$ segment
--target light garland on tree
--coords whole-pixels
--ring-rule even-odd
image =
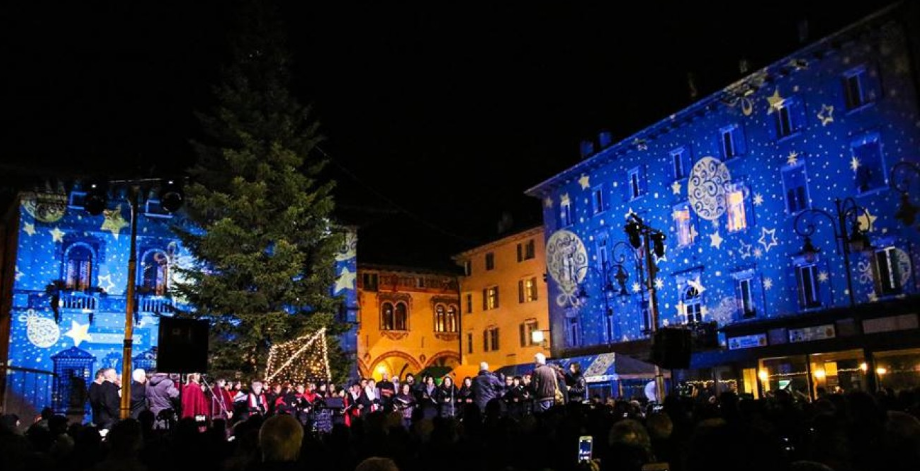
[[[326,339],[325,335],[326,329],[322,328],[317,332],[305,335],[290,341],[272,346],[270,350],[266,368],[266,381],[269,382],[277,380],[295,383],[304,382],[308,380],[320,380],[327,381],[331,379]]]

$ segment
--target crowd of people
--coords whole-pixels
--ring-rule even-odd
[[[565,371],[538,355],[531,375],[502,378],[482,363],[479,374],[455,384],[449,376],[442,379],[409,375],[355,381],[341,389],[330,383],[279,384],[208,382],[193,374],[180,383],[175,375],[135,373],[132,391],[132,418],[117,421],[117,377],[113,371],[101,371],[89,392],[93,423],[73,423],[47,410],[22,433],[15,417],[4,414],[0,431],[0,453],[6,470],[133,470],[178,465],[188,469],[232,471],[298,469],[345,471],[481,470],[718,470],[722,469],[860,471],[915,469],[920,457],[920,390],[828,393],[814,400],[782,390],[757,401],[728,391],[706,399],[672,394],[661,405],[638,398],[588,398],[584,380],[577,366]],[[579,463],[579,437],[592,436],[591,459]]]

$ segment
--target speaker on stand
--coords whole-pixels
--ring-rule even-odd
[[[169,317],[161,317],[159,325],[159,340],[157,352],[157,370],[161,372],[176,373],[203,373],[207,371],[208,353],[209,325],[207,321],[191,319],[181,319]]]
[[[657,330],[653,339],[651,359],[653,363],[664,369],[686,369],[690,367],[691,349],[691,333],[689,329],[675,328],[661,328]]]

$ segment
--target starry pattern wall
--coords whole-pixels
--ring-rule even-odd
[[[888,172],[898,161],[920,162],[920,118],[904,32],[893,20],[855,27],[864,34],[847,34],[802,50],[643,131],[588,158],[528,193],[543,200],[554,339],[566,339],[566,348],[640,339],[646,335],[640,297],[644,291],[632,266],[627,264],[629,297],[608,295],[616,325],[614,338],[609,338],[599,253],[626,239],[623,229],[628,213],[637,212],[649,226],[667,233],[666,252],[657,262],[660,271],[653,282],[658,290],[661,327],[685,322],[683,296],[692,286],[701,298],[702,320],[724,324],[746,321],[740,308],[738,279],[751,279],[757,319],[802,314],[796,271],[804,239],[793,228],[798,211],[790,211],[789,201],[796,177],[804,177],[806,207],[834,213],[835,198],[852,197],[865,211],[857,214],[874,247],[894,247],[903,294],[917,292],[918,232],[893,218],[900,196],[888,186]],[[814,226],[813,243],[821,249],[817,262],[818,294],[822,308],[850,305],[843,256],[835,251],[834,220],[802,217],[800,231],[810,220]],[[879,299],[873,253],[853,253],[851,272],[856,303],[869,303]],[[689,206],[692,243],[679,247],[678,227],[684,205]],[[740,191],[745,222],[729,221],[730,191]],[[584,246],[587,256],[577,261],[548,256]],[[862,102],[855,106],[847,78],[859,75]],[[878,144],[882,157],[860,151],[865,143]],[[683,175],[676,175],[673,153],[681,151]],[[574,284],[584,286],[589,298],[574,299]],[[578,338],[573,338],[571,318],[577,320]],[[726,145],[726,132],[733,141]]]

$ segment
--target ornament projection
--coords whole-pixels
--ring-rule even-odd
[[[881,299],[879,272],[894,273],[900,296],[918,292],[913,268],[918,262],[918,233],[894,220],[899,195],[888,187],[888,170],[899,161],[920,162],[920,115],[908,65],[910,60],[903,28],[891,18],[864,22],[840,34],[839,48],[824,40],[797,52],[615,144],[586,156],[583,161],[526,192],[542,201],[546,234],[551,318],[554,338],[565,340],[564,349],[640,339],[647,335],[646,294],[634,271],[630,272],[631,295],[609,297],[621,338],[606,339],[602,265],[613,258],[607,252],[616,242],[627,240],[624,228],[626,215],[636,211],[649,226],[667,233],[665,256],[658,260],[659,325],[684,324],[691,309],[705,322],[730,323],[800,314],[807,311],[849,305],[843,256],[837,252],[832,221],[817,220],[813,243],[822,249],[814,263],[819,306],[802,306],[798,268],[806,263],[800,253],[804,241],[793,229],[794,216],[805,209],[833,210],[835,198],[853,197],[868,211],[859,220],[875,249],[851,254],[856,302],[867,303]],[[581,301],[572,296],[582,286],[589,296]],[[583,264],[594,264],[597,270],[577,269]]]

